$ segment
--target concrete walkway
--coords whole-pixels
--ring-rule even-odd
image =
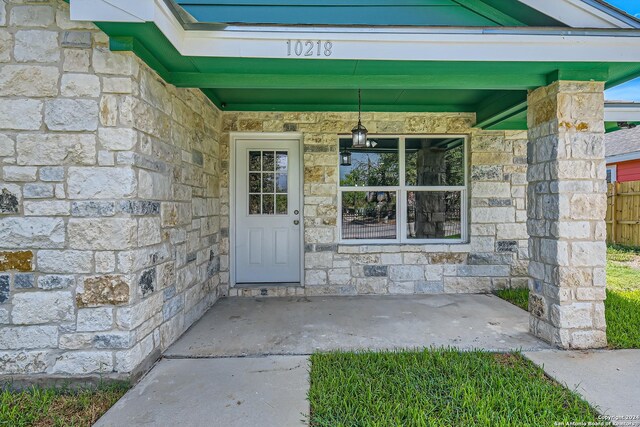
[[[535,363],[544,368],[545,372],[562,384],[579,393],[602,414],[613,416],[631,415],[636,417],[631,425],[640,426],[640,350],[578,351],[547,350],[549,351],[527,352],[523,354]]]
[[[286,426],[304,426],[309,407],[306,397],[308,386],[308,358],[303,356],[274,356],[258,358],[235,358],[162,360],[131,390],[108,411],[95,425],[99,427],[152,426],[217,427],[252,426],[277,427]]]
[[[338,297],[250,299],[238,298],[221,300],[177,342],[165,354],[164,358],[98,422],[97,426],[259,426],[290,426],[305,425],[302,421],[308,413],[308,355],[315,351],[369,349],[420,348],[435,346],[453,346],[463,349],[482,349],[504,351],[521,349],[531,351],[546,350],[551,348],[528,333],[528,313],[496,297],[488,295],[443,295],[421,296],[412,295],[393,297]]]

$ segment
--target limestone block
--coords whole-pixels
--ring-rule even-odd
[[[42,118],[43,102],[35,99],[10,99],[0,98],[0,129],[27,130],[36,130],[40,129],[42,122]]]
[[[17,62],[36,62],[51,63],[58,62],[60,58],[60,49],[58,43],[58,32],[54,31],[40,30],[19,30],[15,35],[14,57]]]
[[[54,23],[54,9],[48,5],[24,5],[22,6],[14,6],[11,10],[11,14],[9,20],[10,25],[24,27],[48,27]]]
[[[134,196],[137,188],[137,183],[135,173],[131,168],[125,167],[101,167],[97,168],[83,167],[70,167],[68,171],[69,176],[68,181],[68,188],[69,198],[74,199],[115,199],[126,198]]]
[[[354,279],[355,284],[356,288],[358,294],[384,294],[388,293],[389,287],[389,280],[385,277],[368,277],[366,278],[360,278]]]
[[[71,218],[68,223],[68,227],[69,247],[73,249],[100,250],[120,250],[134,247],[137,243],[137,220],[129,218],[93,218],[89,219]]]
[[[589,328],[593,326],[592,309],[592,303],[575,303],[568,305],[561,305],[553,304],[551,308],[550,316],[552,324],[560,328]]]
[[[132,372],[139,364],[143,362],[145,358],[151,354],[155,347],[153,336],[150,334],[133,347],[130,349],[115,352],[115,370],[118,372]]]
[[[15,143],[13,139],[4,134],[0,134],[0,157],[7,156],[13,156],[15,153]]]
[[[305,285],[314,286],[323,285],[327,285],[328,279],[327,272],[324,270],[305,270]]]
[[[23,196],[25,199],[29,198],[33,199],[40,198],[50,198],[54,196],[54,189],[53,184],[45,183],[28,183],[23,186]]]
[[[603,241],[590,241],[586,242],[571,242],[571,265],[578,267],[604,267],[606,259],[606,243]]]
[[[55,166],[64,165],[76,165],[80,164],[91,165],[95,163],[95,151],[96,140],[94,135],[78,134],[19,134],[17,138],[17,153],[18,151],[17,163],[21,165],[51,165]]]
[[[65,216],[70,215],[70,206],[69,202],[60,200],[49,200],[45,201],[24,201],[24,216]]]
[[[102,147],[109,150],[118,151],[122,151],[131,150],[135,145],[137,141],[137,133],[135,130],[127,128],[100,128],[98,132],[98,138]]]
[[[48,356],[50,353],[46,351],[11,351],[9,352],[0,352],[0,371],[4,374],[34,374],[43,373],[49,368],[50,359]]]
[[[152,318],[156,314],[162,312],[163,302],[163,293],[157,293],[149,297],[134,305],[126,307],[118,307],[116,310],[116,324],[118,328],[127,329],[134,329],[141,325],[146,321]]]
[[[58,343],[58,326],[23,326],[21,327],[6,327],[0,328],[0,349],[4,350],[13,349],[19,350],[49,348],[56,348]]]
[[[52,273],[90,273],[92,270],[93,260],[93,256],[92,252],[86,251],[62,250],[63,251],[49,250],[41,250],[37,252],[37,263],[39,272]]]
[[[12,318],[14,324],[40,324],[54,322],[70,322],[75,320],[74,305],[72,294],[67,291],[51,291],[49,292],[36,292],[16,293],[13,297],[12,301],[13,305]]]
[[[313,269],[316,268],[331,268],[333,265],[333,254],[330,252],[313,252],[305,254],[305,260],[304,262],[305,268]]]
[[[61,95],[67,97],[96,97],[100,95],[100,80],[97,76],[89,74],[63,74],[61,81]]]
[[[95,252],[95,269],[97,273],[111,273],[115,271],[116,265],[116,261],[115,254],[112,252],[106,251],[108,252]]]
[[[103,276],[88,277],[84,279],[83,286],[76,293],[76,300],[78,307],[92,307],[106,305],[121,305],[129,302],[130,292],[129,284],[125,276],[119,275],[105,275]]]
[[[24,182],[35,181],[37,177],[37,168],[33,167],[7,166],[3,166],[2,169],[2,174],[5,181],[12,182]]]
[[[64,57],[63,67],[63,71],[68,72],[82,72],[86,73],[89,71],[90,61],[90,53],[88,50],[76,49],[65,49],[63,53]]]
[[[13,45],[13,35],[6,30],[0,28],[0,63],[9,62],[11,59],[11,53]],[[2,2],[0,2],[0,21],[2,18],[2,14],[3,6]]]
[[[401,265],[399,266],[389,266],[389,278],[393,281],[405,281],[420,280],[424,279],[424,270],[421,266]]]
[[[491,278],[487,277],[444,277],[444,293],[484,293],[491,292],[493,289]]]
[[[96,101],[84,99],[56,99],[45,102],[45,123],[50,130],[59,131],[95,131],[98,126],[98,104]]]
[[[113,371],[113,357],[111,352],[107,351],[69,351],[56,358],[55,365],[51,368],[50,373],[57,374],[67,374],[84,375],[98,373],[107,373]]]
[[[507,223],[515,221],[515,209],[512,207],[477,207],[471,210],[471,221],[474,223]]]
[[[44,66],[10,65],[5,65],[0,70],[0,96],[42,97],[50,97],[58,95],[58,87],[59,71],[58,67]]]
[[[510,183],[506,182],[481,182],[473,182],[471,190],[471,197],[476,198],[491,198],[495,197],[510,198],[511,196],[511,187]]]
[[[570,342],[568,343],[568,347],[574,349],[587,349],[602,348],[607,346],[607,340],[605,331],[595,330],[583,330],[581,331],[573,331],[570,335]]]
[[[133,88],[132,78],[118,77],[103,77],[103,93],[125,94],[129,94],[133,92]]]
[[[511,224],[497,224],[496,229],[496,239],[521,240],[528,239],[529,236],[527,231],[527,227],[525,223],[515,223]]]
[[[95,72],[99,74],[104,74],[129,76],[134,74],[135,68],[135,61],[131,52],[113,52],[108,49],[108,47],[99,47],[93,50],[92,62]]]
[[[160,243],[162,241],[161,230],[161,225],[160,218],[142,218],[138,220],[138,246],[148,246]]]
[[[0,247],[5,248],[60,248],[64,247],[65,241],[65,228],[63,220],[59,218],[43,217],[30,217],[26,218],[14,217],[8,217],[4,218],[0,218]]]

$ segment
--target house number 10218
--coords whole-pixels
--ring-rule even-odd
[[[329,57],[332,55],[333,42],[329,41],[325,41],[319,40],[315,41],[307,40],[287,40],[287,56],[308,57],[316,56],[318,57],[322,56]]]

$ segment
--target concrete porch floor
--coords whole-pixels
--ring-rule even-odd
[[[528,313],[492,295],[467,295],[319,297],[260,298],[229,298],[220,301],[195,324],[172,346],[165,353],[166,358],[256,356],[265,355],[306,355],[316,351],[407,348],[437,346],[451,346],[463,349],[480,349],[500,351],[517,349],[532,351],[551,348],[528,332]]]
[[[266,427],[305,426],[309,411],[307,398],[309,364],[307,355],[315,351],[369,349],[417,348],[433,346],[454,346],[461,349],[516,350],[536,351],[550,349],[548,345],[528,333],[528,313],[492,295],[440,295],[412,296],[390,296],[258,298],[227,298],[218,302],[172,346],[166,351],[165,356],[148,374],[99,420],[96,426],[118,426],[175,425],[240,427],[258,425]]]

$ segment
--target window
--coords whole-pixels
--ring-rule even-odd
[[[339,201],[341,214],[340,223],[341,242],[349,243],[459,243],[465,241],[466,233],[467,180],[466,137],[370,136],[370,140],[375,142],[375,148],[353,149],[350,138],[340,138],[340,152],[351,152],[351,164],[340,164]]]
[[[606,179],[607,183],[612,183],[617,181],[617,165],[613,165],[611,166],[607,166],[606,171]]]

